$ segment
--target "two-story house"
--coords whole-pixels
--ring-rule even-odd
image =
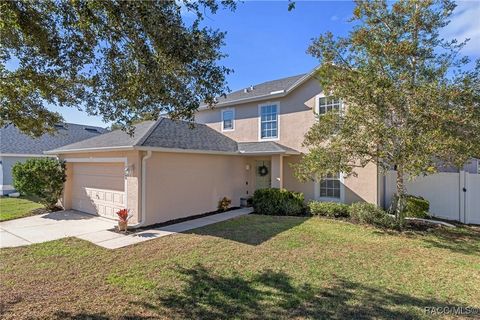
[[[304,193],[306,200],[313,199],[348,203],[364,201],[382,205],[382,180],[374,164],[357,169],[357,175],[345,178],[340,174],[323,180],[302,183],[295,178],[291,164],[298,162],[306,151],[302,146],[304,135],[316,120],[316,116],[331,110],[342,108],[342,102],[324,95],[317,80],[309,73],[259,84],[234,92],[219,100],[214,109],[203,105],[196,114],[195,125],[192,129],[190,123],[161,118],[157,121],[149,121],[138,124],[133,137],[121,131],[115,131],[49,151],[67,161],[67,178],[63,201],[65,207],[113,218],[117,209],[129,208],[133,215],[133,224],[148,225],[216,210],[218,201],[225,196],[232,199],[232,206],[240,206],[240,199],[252,195],[256,189],[270,187],[283,188]]]

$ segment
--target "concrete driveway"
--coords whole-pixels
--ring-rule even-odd
[[[174,234],[216,223],[239,217],[253,212],[252,208],[241,208],[166,226],[142,230],[136,233],[130,234],[124,234],[110,231],[117,223],[116,221],[88,214],[73,210],[61,211],[18,219],[4,222],[0,222],[0,248],[23,246],[38,243],[69,237],[77,237],[108,249],[115,249]]]
[[[74,236],[81,236],[89,233],[107,230],[112,228],[116,225],[115,221],[87,214],[73,210],[60,211],[2,222],[0,224],[0,248],[20,246],[49,241]]]

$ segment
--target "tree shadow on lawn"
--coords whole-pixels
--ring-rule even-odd
[[[111,317],[103,313],[96,313],[80,312],[78,313],[62,311],[55,312],[55,319],[78,320],[106,320],[115,319],[130,320],[139,319],[143,320],[150,319],[158,319],[155,317],[143,316],[134,314],[130,314],[124,315],[120,317]]]
[[[162,315],[174,318],[197,319],[227,319],[231,318],[248,319],[309,318],[321,319],[325,318],[348,319],[416,319],[425,315],[424,308],[429,307],[457,307],[458,305],[449,304],[433,299],[427,299],[414,297],[383,288],[376,288],[344,279],[337,279],[334,284],[328,287],[316,288],[307,283],[299,286],[293,284],[292,279],[285,273],[268,270],[255,275],[248,280],[237,275],[231,276],[225,276],[214,274],[200,264],[192,268],[179,268],[182,275],[186,277],[185,285],[182,290],[159,288],[157,301],[141,302],[141,306]]]
[[[424,231],[420,232],[414,231],[407,231],[402,234],[408,237],[419,239],[425,243],[428,247],[432,247],[449,250],[453,252],[471,255],[476,255],[480,254],[480,228],[463,226],[458,226],[455,228],[443,227],[437,228],[433,228],[429,231]],[[381,235],[400,235],[395,231],[382,230],[384,231],[377,231],[374,233]]]
[[[249,214],[249,215],[236,218],[211,225],[183,232],[187,234],[191,234],[212,236],[252,245],[258,245],[274,237],[279,234],[302,224],[311,217],[279,216],[272,216]]]

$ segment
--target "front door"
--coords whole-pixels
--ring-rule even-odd
[[[256,172],[256,189],[270,188],[271,186],[271,165],[269,160],[258,160],[257,159],[255,168]]]

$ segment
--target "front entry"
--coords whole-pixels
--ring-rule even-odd
[[[255,170],[256,174],[255,175],[255,182],[256,190],[258,189],[269,188],[271,187],[271,162],[268,160],[258,160],[256,161]]]

